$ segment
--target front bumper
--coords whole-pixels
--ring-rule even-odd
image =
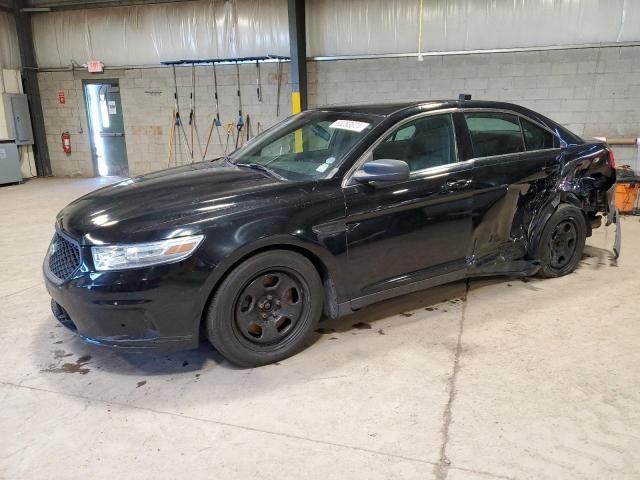
[[[150,350],[173,351],[198,347],[200,321],[209,293],[206,282],[210,270],[193,257],[177,263],[139,269],[114,272],[94,272],[90,260],[86,262],[87,252],[83,251],[81,264],[70,278],[60,283],[51,277],[46,260],[43,266],[46,289],[52,299],[52,311],[61,324],[90,343],[130,351],[143,351]]]

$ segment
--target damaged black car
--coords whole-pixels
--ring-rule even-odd
[[[617,221],[611,197],[615,178],[614,154],[604,142],[584,140],[546,117],[514,104],[463,99],[457,100],[321,108],[290,117],[223,158],[170,169],[117,183],[75,200],[57,215],[56,231],[44,261],[45,280],[56,319],[89,342],[125,350],[195,348],[204,335],[227,360],[246,368],[282,360],[307,345],[322,317],[336,318],[378,301],[464,278],[495,275],[559,277],[574,271],[593,228]],[[619,225],[614,250],[620,250]]]

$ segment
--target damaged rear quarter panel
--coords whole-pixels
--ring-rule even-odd
[[[509,263],[529,255],[533,248],[544,225],[560,203],[572,203],[583,210],[590,235],[590,219],[608,210],[606,192],[615,181],[615,173],[608,163],[608,151],[603,143],[585,143],[567,147],[476,160],[474,169],[473,238],[469,260],[471,274],[498,273],[510,270]]]

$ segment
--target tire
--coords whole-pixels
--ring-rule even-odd
[[[541,262],[541,267],[537,274],[538,277],[549,278],[561,277],[573,272],[577,266],[583,254],[586,238],[587,227],[583,212],[575,206],[567,204],[560,204],[554,213],[546,223],[541,234],[539,243],[533,256]]]
[[[275,250],[258,254],[239,265],[224,280],[213,297],[207,312],[206,325],[208,338],[215,348],[229,361],[241,367],[255,367],[275,362],[291,356],[301,350],[309,340],[319,321],[323,310],[324,293],[321,280],[313,264],[306,258],[296,253],[283,250]]]

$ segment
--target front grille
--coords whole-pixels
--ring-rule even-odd
[[[64,326],[69,329],[74,331],[77,330],[75,325],[69,316],[65,309],[52,299],[51,302],[51,308],[54,315],[59,322]]]
[[[80,265],[80,251],[78,246],[56,233],[50,244],[48,259],[48,267],[51,274],[61,281],[68,279]]]

